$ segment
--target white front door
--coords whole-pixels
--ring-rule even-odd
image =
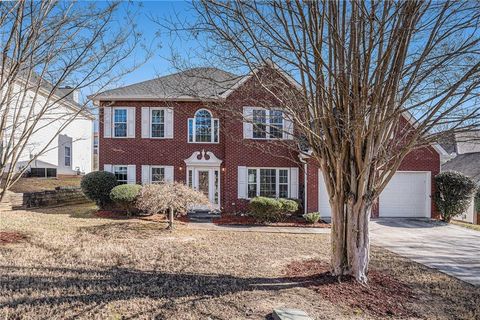
[[[201,167],[187,167],[187,184],[196,190],[203,193],[207,196],[210,202],[215,209],[220,209],[220,168],[214,167],[215,168]],[[204,210],[208,209],[206,206],[198,205],[193,208],[195,210]]]

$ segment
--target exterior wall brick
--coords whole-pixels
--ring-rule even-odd
[[[186,165],[184,160],[190,157],[194,151],[212,151],[222,162],[220,174],[220,203],[223,212],[231,213],[244,212],[247,208],[248,201],[244,199],[238,199],[237,182],[238,166],[257,167],[299,167],[299,190],[303,190],[303,165],[299,163],[298,153],[294,151],[295,145],[293,141],[243,140],[243,126],[240,116],[244,106],[256,106],[259,100],[275,103],[273,97],[265,97],[265,93],[256,86],[253,80],[249,80],[242,88],[231,95],[225,103],[231,112],[221,112],[223,106],[214,106],[208,103],[196,102],[144,102],[118,101],[107,106],[116,106],[135,107],[135,138],[104,138],[103,117],[103,108],[100,108],[99,167],[102,171],[105,164],[120,165],[136,165],[136,182],[141,183],[141,165],[165,165],[174,166],[174,180],[186,183]],[[141,138],[141,107],[170,107],[174,109],[174,134],[173,139],[155,139]],[[213,113],[213,117],[220,119],[220,130],[219,143],[188,143],[188,118],[193,118],[196,111],[204,107]]]
[[[275,106],[275,98],[266,94],[252,77],[245,84],[230,95],[224,104],[213,106],[209,103],[197,102],[146,102],[118,101],[114,103],[104,102],[100,105],[136,107],[135,138],[104,138],[103,125],[103,108],[100,108],[99,167],[103,171],[104,164],[121,165],[136,165],[136,182],[141,183],[141,165],[163,165],[174,166],[174,180],[186,183],[186,165],[184,161],[194,152],[203,150],[213,152],[222,162],[220,174],[220,201],[222,211],[228,213],[244,212],[247,208],[248,200],[238,199],[237,182],[237,166],[258,167],[299,167],[299,197],[303,198],[305,188],[304,175],[304,164],[300,162],[296,151],[294,141],[268,141],[243,139],[243,126],[240,116],[244,106],[259,106],[266,103]],[[141,107],[170,107],[174,109],[174,139],[155,139],[141,138]],[[214,117],[220,119],[220,130],[219,143],[188,143],[188,118],[192,118],[197,110],[205,108],[211,111]],[[434,187],[433,177],[440,172],[440,156],[431,146],[411,152],[402,163],[399,170],[406,171],[431,171],[433,195]],[[307,170],[308,185],[306,189],[307,207],[308,212],[318,211],[318,166],[312,161],[308,161]],[[432,200],[432,217],[439,217]],[[375,204],[372,216],[378,216],[379,208]]]

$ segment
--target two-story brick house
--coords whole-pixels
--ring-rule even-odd
[[[293,137],[294,129],[292,124],[280,110],[275,109],[275,98],[266,91],[252,74],[240,77],[215,68],[197,68],[190,70],[111,90],[89,97],[100,107],[99,168],[114,173],[119,181],[126,183],[153,183],[157,181],[179,181],[205,193],[216,208],[228,213],[244,211],[249,199],[257,195],[274,197],[297,198],[303,200],[305,212],[320,211],[323,216],[329,216],[328,198],[323,182],[322,174],[314,163],[301,161]],[[374,215],[387,216],[416,216],[429,217],[434,215],[430,196],[433,187],[432,178],[440,169],[439,150],[436,146],[412,152],[405,160],[400,169],[381,197]],[[295,81],[282,71],[278,69],[278,76],[295,85]],[[259,107],[270,101],[273,107],[268,109]],[[244,115],[237,118],[234,114]]]

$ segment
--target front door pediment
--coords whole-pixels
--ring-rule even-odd
[[[184,160],[187,166],[196,166],[219,167],[223,161],[219,159],[213,154],[213,152],[202,150],[201,152],[197,151],[192,154],[189,158]]]

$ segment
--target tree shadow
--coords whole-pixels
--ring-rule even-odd
[[[411,228],[432,228],[436,227],[447,226],[448,224],[441,221],[434,220],[426,218],[375,218],[371,220],[379,225],[388,227]]]
[[[14,308],[25,307],[29,309],[41,306],[47,306],[57,311],[68,310],[70,306],[75,305],[79,315],[87,313],[93,308],[97,308],[114,301],[142,298],[171,301],[186,297],[199,301],[238,292],[258,290],[267,291],[274,291],[292,288],[334,283],[337,278],[323,274],[312,276],[270,278],[264,277],[255,277],[245,278],[222,274],[173,273],[135,270],[123,268],[95,269],[77,268],[51,268],[47,267],[37,268],[0,266],[0,287],[12,297],[8,299],[3,299],[0,308]],[[140,314],[136,314],[133,318],[154,310],[142,310]],[[43,293],[39,295],[31,296],[30,292]]]

